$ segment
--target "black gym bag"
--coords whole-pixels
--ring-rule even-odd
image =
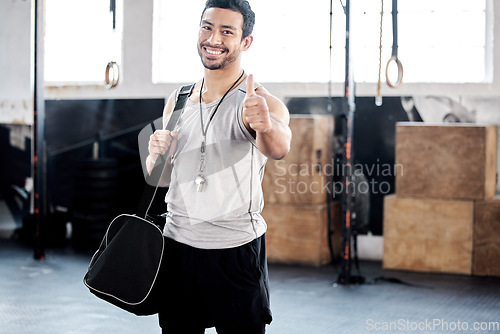
[[[161,267],[164,260],[163,255],[165,244],[161,225],[148,215],[149,210],[165,167],[164,163],[156,165],[149,177],[136,215],[124,214],[120,215],[113,219],[98,249],[91,259],[89,267],[83,281],[90,291],[98,297],[136,315],[151,315],[159,312],[161,292]],[[192,91],[193,85],[189,85],[181,88],[176,104],[166,128],[168,130],[173,130],[188,98]],[[156,187],[151,186],[151,177],[155,180]],[[154,133],[154,124],[152,123],[152,130]]]

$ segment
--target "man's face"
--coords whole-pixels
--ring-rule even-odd
[[[222,69],[240,59],[241,50],[247,50],[251,43],[252,39],[250,36],[242,40],[243,17],[241,13],[227,9],[215,8],[208,8],[204,13],[201,22],[198,43],[198,52],[205,68],[212,70]]]

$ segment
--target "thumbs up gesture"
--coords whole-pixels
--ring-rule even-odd
[[[243,119],[246,124],[257,133],[263,133],[271,129],[272,126],[269,109],[265,98],[255,93],[253,75],[251,74],[247,77],[246,88],[246,94],[245,99],[243,103]]]

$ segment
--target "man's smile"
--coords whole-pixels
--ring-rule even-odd
[[[219,56],[226,52],[226,49],[209,47],[210,46],[202,46],[203,50],[210,56]]]

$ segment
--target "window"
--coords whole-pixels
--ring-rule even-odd
[[[205,0],[193,0],[175,1],[155,0],[154,5],[153,30],[153,58],[152,62],[153,70],[153,82],[184,82],[197,80],[200,76],[201,71],[201,67],[196,48],[196,44],[199,27],[201,12],[204,7]]]
[[[404,66],[404,82],[440,82],[457,83],[486,81],[486,4],[484,0],[471,1],[467,0],[398,0],[398,55]],[[355,80],[362,82],[374,82],[378,75],[379,34],[381,1],[363,0],[361,1],[352,1],[353,6],[352,37]],[[385,66],[391,55],[392,45],[392,1],[384,0],[384,8],[382,70],[385,71]]]
[[[404,65],[404,82],[442,82],[453,83],[485,81],[487,52],[486,33],[486,0],[480,0],[398,0],[398,17],[399,57]],[[330,77],[329,45],[330,41],[330,1],[313,0],[306,3],[298,0],[250,0],[256,16],[253,45],[243,58],[243,67],[256,75],[257,80],[263,82],[328,82]],[[154,14],[153,65],[153,82],[189,82],[198,79],[203,73],[196,49],[198,26],[205,0],[187,0],[180,2],[155,0]],[[352,0],[351,36],[354,76],[357,82],[376,82],[378,77],[380,18],[381,0]],[[343,82],[345,69],[345,16],[342,5],[346,0],[333,0],[333,52],[331,76],[334,82]],[[392,50],[392,35],[391,0],[384,0],[382,66],[384,71]]]
[[[120,64],[121,60],[122,19],[123,0],[116,0],[116,28],[113,30],[113,17],[110,11],[110,1],[96,0],[46,0],[45,5],[45,82],[99,83],[104,82],[105,69],[108,62],[114,61]]]
[[[255,41],[243,57],[243,65],[246,70],[253,73],[258,81],[267,82],[328,81],[329,33],[329,2],[316,0],[306,6],[302,0],[249,0],[256,15],[256,22],[253,33]],[[156,0],[154,12],[153,65],[153,82],[183,82],[197,80],[202,74],[202,67],[196,48],[200,17],[205,4],[205,0],[188,0],[175,2],[162,0]]]

